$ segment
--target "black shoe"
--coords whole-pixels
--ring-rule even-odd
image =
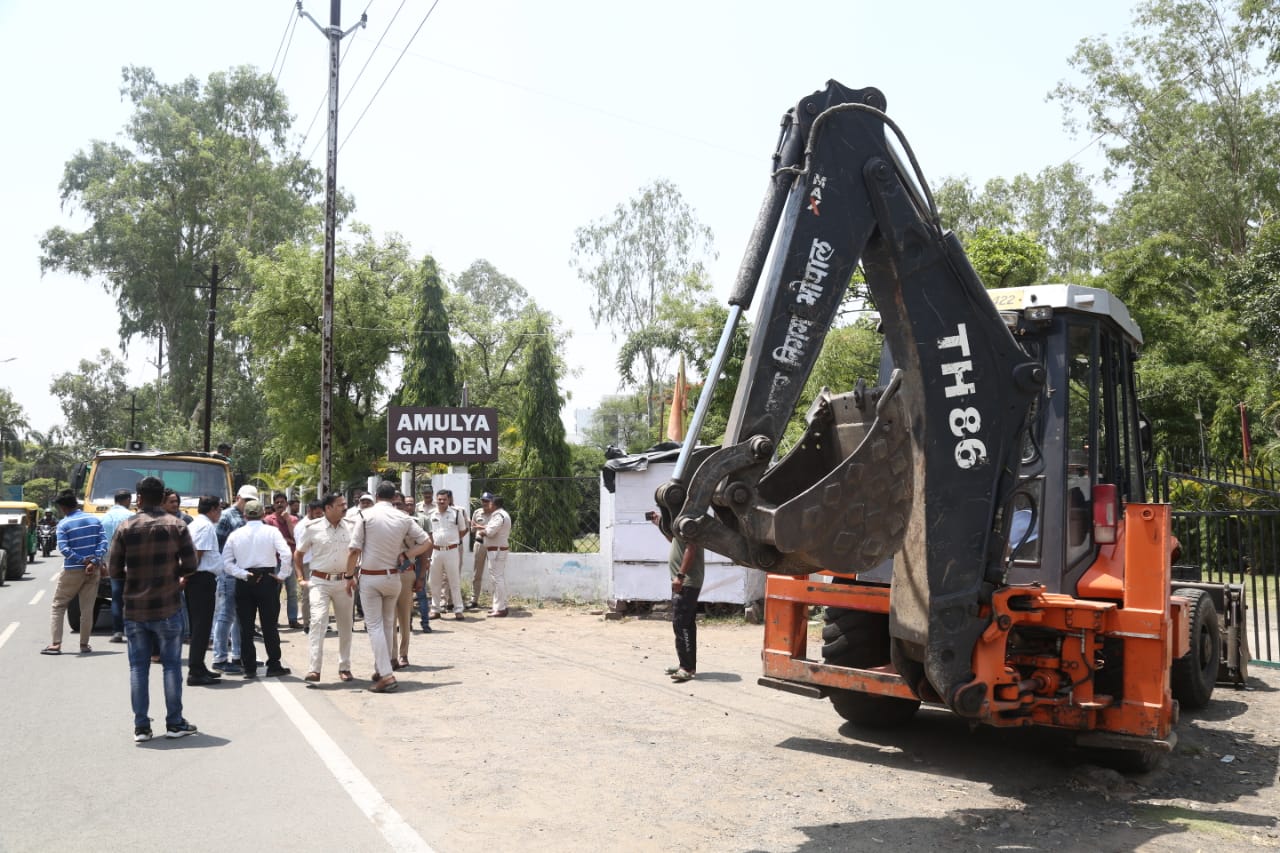
[[[288,675],[291,673],[291,669],[283,666],[278,666],[274,667],[268,667],[265,674],[269,677],[280,677]]]
[[[301,630],[305,627],[301,622],[295,621],[290,621],[288,627],[297,630]]]
[[[197,728],[184,719],[177,724],[167,726],[166,735],[167,738],[179,738],[197,733]]]
[[[246,680],[252,680],[258,678],[257,668],[256,665],[252,667],[245,666],[243,678]]]
[[[192,687],[214,685],[220,683],[219,679],[214,678],[209,675],[196,673],[198,674],[189,675],[186,682],[187,686]]]
[[[424,623],[422,626],[422,633],[432,633],[433,629],[429,625]]]
[[[219,674],[223,673],[230,674],[243,674],[243,668],[235,662],[214,662],[212,666],[214,672],[209,674]]]
[[[477,600],[473,599],[466,604],[466,610],[479,610],[480,606]]]
[[[135,727],[134,740],[135,743],[141,743],[146,742],[152,739],[153,735],[152,729],[148,727]]]

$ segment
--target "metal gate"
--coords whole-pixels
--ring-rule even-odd
[[[1253,659],[1280,663],[1280,625],[1277,620],[1277,582],[1280,578],[1280,484],[1275,470],[1252,465],[1173,461],[1157,471],[1152,479],[1156,501],[1171,503],[1173,531],[1181,545],[1181,553],[1174,563],[1199,567],[1204,581],[1242,583],[1248,608],[1246,626]]]

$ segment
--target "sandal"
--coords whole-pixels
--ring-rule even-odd
[[[353,674],[349,671],[340,671],[339,676],[340,680],[344,682],[349,682],[353,680]]]
[[[386,676],[369,688],[371,692],[382,693],[394,691],[399,686],[394,676]]]
[[[80,654],[87,654],[92,653],[93,650],[91,646],[87,644],[80,644]]]
[[[406,668],[409,666],[409,662],[406,656],[400,656],[398,660],[398,664],[400,668]]]
[[[41,650],[40,654],[49,655],[60,655],[61,653],[60,645],[50,645]]]

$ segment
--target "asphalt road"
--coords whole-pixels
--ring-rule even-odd
[[[50,636],[50,604],[59,560],[37,558],[24,578],[0,589],[0,701],[3,808],[0,820],[0,851],[96,850],[151,850],[216,851],[262,849],[353,850],[430,850],[417,831],[400,817],[413,794],[380,772],[380,748],[364,739],[359,728],[319,695],[268,678],[248,683],[235,676],[211,688],[184,688],[184,714],[201,733],[173,741],[160,736],[145,745],[134,744],[125,645],[109,643],[106,633],[93,636],[93,654],[39,655]],[[165,728],[160,666],[154,665],[151,678],[152,717],[158,736]],[[77,650],[77,636],[64,632],[64,649]]]

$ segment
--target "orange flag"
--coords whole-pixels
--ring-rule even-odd
[[[683,354],[681,354],[672,399],[667,435],[670,440],[677,442],[682,442],[685,436],[683,416],[687,401],[687,387]]]

